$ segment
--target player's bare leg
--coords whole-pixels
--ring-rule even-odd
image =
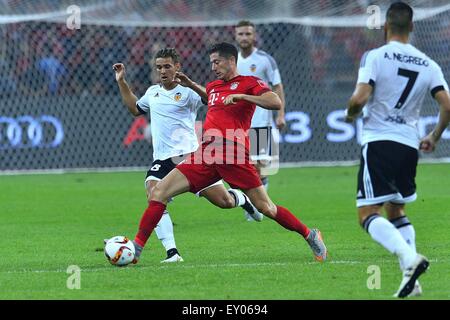
[[[264,162],[258,160],[255,165],[255,167],[261,179],[261,181],[266,191],[267,193],[268,191],[268,177],[264,176],[261,175],[261,168],[263,168],[268,165]],[[260,220],[257,220],[251,212],[244,208],[245,216],[246,220],[250,222],[255,221],[261,221],[263,216],[262,214]]]
[[[227,209],[236,207],[236,201],[233,195],[228,192],[223,184],[219,185],[215,185],[202,190],[199,194],[199,196],[206,198],[209,202],[216,206],[220,208]]]
[[[297,232],[303,236],[306,241],[307,241],[313,252],[316,260],[323,261],[327,259],[327,250],[322,238],[320,231],[317,229],[310,229],[297,218],[286,208],[276,205],[272,202],[263,186],[260,186],[256,188],[245,190],[244,191],[258,210],[265,215],[279,223],[280,225],[289,230]]]
[[[163,179],[158,183],[155,186],[152,190],[149,204],[142,217],[139,225],[139,229],[133,242],[134,242],[136,249],[136,262],[139,259],[141,252],[152,232],[160,220],[166,208],[167,203],[169,199],[175,196],[189,191],[190,187],[189,183],[185,176],[177,169],[175,168]]]
[[[363,228],[371,235],[372,239],[379,243],[390,252],[398,256],[403,273],[403,278],[398,291],[394,296],[403,298],[409,296],[414,289],[416,281],[421,274],[425,272],[428,267],[429,263],[427,259],[413,250],[405,240],[397,228],[389,221],[380,215],[382,205],[369,205],[358,208],[359,221]]]
[[[411,248],[417,253],[415,239],[415,230],[405,213],[405,204],[397,204],[388,202],[384,204],[384,208],[386,212],[388,220],[397,228],[402,236]],[[418,280],[415,283],[413,291],[409,295],[409,297],[422,295],[422,289],[420,284]],[[400,263],[400,267],[402,271],[404,271],[404,267]]]
[[[158,183],[154,188],[151,196],[150,201],[157,201],[166,204],[169,200],[171,198],[189,191],[190,187],[189,183],[186,177],[175,167],[171,172]]]
[[[268,176],[264,176],[266,175],[262,174],[262,170],[267,167],[270,166],[270,161],[266,161],[258,160],[255,166],[260,177],[263,185],[266,191],[267,192],[268,192],[269,186]]]
[[[266,216],[272,219],[275,219],[277,215],[277,208],[276,206],[269,197],[264,187],[262,185],[253,189],[243,190],[246,195],[247,195],[258,210]]]
[[[158,238],[161,242],[166,251],[167,255],[165,259],[160,262],[164,263],[177,262],[182,262],[183,260],[177,249],[175,241],[173,229],[173,224],[169,213],[166,209],[161,219],[157,225],[154,230]],[[155,180],[151,179],[146,181],[146,188],[147,198],[150,202],[152,192],[154,188],[160,180]]]
[[[260,221],[263,219],[263,215],[257,210],[251,202],[249,198],[241,191],[237,189],[226,189],[222,182],[221,184],[214,185],[203,190],[198,194],[203,197],[204,197],[213,204],[219,207],[224,209],[233,208],[240,206],[247,212],[251,215],[252,219],[256,221]]]

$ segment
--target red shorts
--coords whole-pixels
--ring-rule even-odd
[[[187,178],[190,184],[190,192],[195,193],[222,179],[228,183],[231,187],[245,190],[255,188],[262,185],[261,180],[253,164],[250,163],[248,150],[243,145],[229,141],[225,143],[203,142],[196,152],[187,157],[187,159],[175,167]]]

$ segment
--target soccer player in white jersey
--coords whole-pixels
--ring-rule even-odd
[[[450,102],[449,89],[439,65],[409,43],[409,35],[413,28],[413,10],[408,4],[398,2],[391,5],[386,14],[386,22],[384,27],[387,43],[383,46],[367,52],[362,56],[356,88],[349,101],[346,113],[346,122],[353,122],[363,111],[362,154],[358,176],[357,197],[356,202],[361,226],[370,234],[372,238],[390,252],[398,256],[403,276],[400,286],[395,296],[402,298],[420,295],[422,290],[417,280],[420,275],[426,271],[429,265],[428,259],[416,252],[415,237],[415,230],[405,214],[405,204],[416,200],[416,188],[415,179],[419,148],[427,153],[432,151],[450,121]],[[433,131],[421,140],[418,131],[418,120],[424,97],[430,93],[440,106],[439,120]],[[381,216],[383,206],[388,219]]]
[[[113,68],[123,101],[132,115],[137,116],[148,114],[151,125],[151,131],[153,150],[153,162],[146,175],[145,184],[147,199],[151,198],[152,191],[156,185],[160,181],[179,163],[190,153],[196,151],[199,145],[195,131],[195,122],[198,109],[204,106],[201,96],[193,90],[182,85],[186,77],[180,72],[181,66],[179,56],[174,48],[166,48],[158,51],[155,56],[154,63],[160,83],[149,87],[145,94],[139,99],[134,95],[125,79],[125,66],[121,63],[114,64]],[[200,191],[199,195],[203,196],[218,207],[225,208],[231,208],[240,206],[253,215],[256,220],[262,220],[262,214],[255,209],[246,195],[239,190],[233,189],[226,190],[222,182],[213,184],[214,188],[209,188],[215,192]],[[167,253],[167,258],[161,262],[179,262],[184,261],[177,250],[174,237],[173,226],[170,216],[166,209],[155,230],[157,236],[161,241]],[[203,101],[208,100],[205,95]]]
[[[256,26],[251,22],[246,20],[242,20],[235,26],[235,39],[239,46],[239,52],[237,64],[238,71],[240,75],[251,76],[255,76],[261,79],[265,82],[271,85],[272,89],[280,98],[282,102],[282,106],[277,115],[275,122],[277,129],[282,129],[286,126],[285,115],[285,99],[283,87],[279,70],[276,62],[272,56],[254,46],[256,41]],[[256,166],[261,177],[264,187],[268,190],[269,181],[267,176],[261,173],[261,169],[268,167],[273,157],[278,156],[278,139],[274,139],[274,132],[272,131],[273,115],[273,111],[262,108],[257,106],[252,119],[251,128],[251,160],[256,162]],[[252,217],[246,212],[247,220],[252,221]]]

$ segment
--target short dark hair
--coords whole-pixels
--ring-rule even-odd
[[[234,57],[236,62],[237,62],[238,58],[238,51],[236,47],[232,44],[225,42],[220,42],[222,43],[217,43],[211,46],[209,50],[208,49],[209,54],[218,53],[220,57],[224,57],[228,59],[231,57]]]
[[[387,11],[386,16],[386,22],[389,26],[392,32],[396,34],[409,34],[411,25],[413,18],[413,9],[407,4],[403,2],[396,2],[391,5]]]
[[[176,63],[180,62],[180,57],[176,49],[172,48],[164,48],[162,49],[161,49],[156,53],[154,58],[155,60],[158,58],[172,58],[173,62]]]
[[[256,30],[255,24],[248,20],[243,20],[239,21],[235,27],[237,28],[240,27],[253,27],[254,30]]]

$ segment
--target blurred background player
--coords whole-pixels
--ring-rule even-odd
[[[207,84],[206,89],[185,77],[183,83],[203,97],[208,96],[208,109],[204,126],[203,144],[183,162],[178,165],[157,184],[153,190],[149,204],[142,216],[134,242],[136,249],[136,263],[139,258],[145,244],[165,211],[169,199],[177,195],[190,191],[196,193],[222,179],[233,187],[243,190],[258,210],[265,215],[273,219],[287,230],[294,231],[300,234],[307,242],[312,250],[316,260],[323,261],[327,259],[327,250],[323,242],[320,231],[316,229],[310,229],[296,218],[288,209],[274,204],[269,197],[254,166],[250,163],[249,154],[249,144],[248,132],[256,104],[268,109],[276,110],[281,108],[281,101],[278,95],[272,92],[266,83],[255,77],[238,75],[236,63],[238,56],[238,51],[234,45],[227,43],[218,43],[209,50],[211,66],[217,79]]]
[[[151,131],[153,150],[153,162],[146,175],[145,184],[148,199],[150,200],[152,191],[158,182],[162,179],[182,160],[184,155],[191,153],[198,148],[198,142],[195,130],[195,122],[198,109],[203,106],[202,97],[191,89],[181,85],[175,80],[177,72],[181,70],[180,57],[174,48],[166,48],[158,51],[155,56],[154,61],[156,72],[160,83],[149,87],[145,94],[138,100],[131,90],[125,79],[125,66],[121,63],[114,64],[113,68],[123,101],[132,115],[137,116],[148,114],[151,121]],[[261,219],[262,214],[256,211],[242,191],[231,189],[227,192],[222,183],[215,184],[215,191],[214,198],[209,200],[216,205],[222,208],[232,208],[238,206],[242,206],[254,215],[256,219]],[[183,261],[176,247],[172,222],[169,214],[166,209],[155,229],[157,236],[161,241],[167,253],[167,258],[161,262],[179,262]]]
[[[415,179],[419,148],[427,152],[432,151],[450,121],[450,101],[447,83],[438,64],[409,43],[409,35],[413,28],[413,9],[408,5],[399,1],[391,5],[386,14],[385,32],[387,44],[364,54],[361,61],[356,88],[349,102],[346,121],[351,122],[358,116],[364,106],[363,115],[362,153],[358,179],[357,204],[360,224],[370,234],[373,239],[399,258],[403,279],[395,296],[402,298],[409,296],[420,295],[422,291],[417,279],[428,267],[429,263],[427,259],[416,252],[415,229],[405,214],[405,204],[416,200],[416,186]],[[417,124],[424,97],[430,93],[440,105],[439,121],[433,131],[420,142]],[[388,220],[380,215],[384,205]]]
[[[271,85],[272,90],[281,98],[281,108],[278,110],[275,122],[277,129],[282,129],[286,126],[285,115],[285,99],[283,87],[279,70],[276,62],[272,56],[265,52],[255,47],[257,34],[255,25],[251,22],[247,20],[242,20],[235,26],[235,38],[239,48],[239,52],[237,64],[237,70],[240,75],[253,76],[257,77]],[[269,184],[268,175],[267,177],[260,170],[271,165],[272,156],[278,156],[278,139],[274,139],[274,133],[272,132],[273,116],[273,111],[257,106],[251,122],[251,160],[256,162],[256,166],[261,178],[263,184],[267,192]],[[255,221],[247,212],[246,217],[248,221]]]

